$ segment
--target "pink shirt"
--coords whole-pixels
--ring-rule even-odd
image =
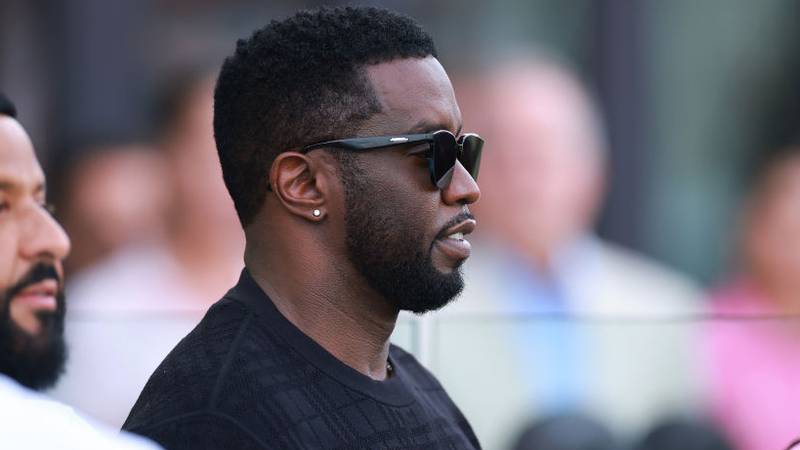
[[[779,321],[720,321],[711,323],[708,330],[709,365],[712,412],[739,450],[756,450],[785,449],[789,443],[800,435],[800,416],[797,412],[800,407],[800,320]],[[742,280],[725,286],[713,296],[711,308],[716,313],[753,314],[781,314],[760,292]]]

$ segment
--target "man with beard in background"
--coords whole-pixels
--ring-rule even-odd
[[[237,45],[236,53],[225,61],[216,86],[214,120],[215,135],[224,177],[246,235],[245,264],[239,283],[211,308],[199,325],[171,352],[149,380],[123,428],[152,438],[169,449],[480,448],[472,428],[435,378],[410,355],[389,342],[400,310],[423,313],[443,307],[464,287],[459,268],[471,250],[464,237],[477,225],[467,206],[480,198],[476,178],[483,141],[475,134],[461,134],[461,115],[448,77],[438,60],[431,38],[411,19],[376,8],[337,8],[301,12],[283,21],[274,21]]]
[[[66,357],[63,330],[65,306],[64,302],[62,261],[69,252],[70,242],[63,230],[50,214],[46,200],[45,180],[28,136],[16,119],[16,111],[13,105],[0,93],[0,447],[11,449],[151,449],[155,448],[137,438],[123,437],[92,427],[68,407],[33,392],[53,386],[61,373]]]

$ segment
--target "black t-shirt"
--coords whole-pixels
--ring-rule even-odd
[[[152,375],[123,426],[125,430],[149,437],[169,450],[244,449],[480,449],[479,443],[469,424],[435,378],[409,354],[391,345],[389,358],[393,368],[392,376],[384,381],[375,381],[344,364],[285,319],[245,270],[238,284],[210,309],[200,323],[171,352]]]

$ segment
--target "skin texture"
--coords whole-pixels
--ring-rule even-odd
[[[396,323],[399,307],[372,288],[351,260],[347,244],[345,193],[336,158],[325,150],[306,153],[285,152],[277,157],[270,170],[272,191],[254,222],[245,230],[247,242],[245,260],[253,276],[287,319],[344,363],[373,379],[385,379],[390,336]],[[449,257],[433,243],[454,218],[465,212],[466,206],[478,200],[480,192],[476,183],[459,162],[449,187],[439,192],[431,183],[424,158],[409,155],[411,149],[401,147],[358,154],[358,167],[373,180],[378,180],[371,193],[377,205],[394,207],[397,219],[397,232],[387,247],[410,241],[421,242],[421,252],[429,253],[433,267],[445,275],[456,270],[464,260]],[[364,124],[358,135],[368,136],[423,132],[444,129],[460,133],[461,117],[450,82],[438,60],[430,57],[422,59],[403,59],[370,66],[365,70],[383,110]],[[414,240],[405,236],[409,217],[416,224]],[[323,212],[319,218],[311,214],[315,208]]]
[[[775,307],[791,312],[800,311],[800,254],[797,250],[800,246],[800,148],[796,148],[768,167],[760,185],[751,196],[745,208],[744,227],[741,239],[745,268],[753,282],[775,303]]]
[[[7,116],[0,116],[0,186],[5,186],[0,192],[0,273],[0,291],[4,291],[21,279],[38,263],[46,263],[55,267],[63,279],[62,259],[68,254],[70,246],[69,240],[61,227],[52,217],[45,206],[45,195],[44,174],[36,158],[29,138],[17,121]],[[18,302],[12,299],[10,310],[12,319],[19,327],[31,334],[39,333],[40,323],[36,316],[37,309],[28,302]]]

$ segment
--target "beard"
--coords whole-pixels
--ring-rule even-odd
[[[399,309],[419,314],[439,309],[449,303],[462,291],[464,284],[460,266],[449,273],[442,273],[433,265],[431,254],[435,241],[425,242],[425,230],[410,210],[408,215],[392,206],[398,203],[386,198],[386,189],[380,189],[358,166],[352,156],[340,153],[338,158],[342,168],[346,207],[346,242],[349,259],[371,287]],[[473,216],[465,212],[452,220],[436,238],[444,237],[443,233],[446,228]]]
[[[11,315],[10,305],[14,297],[27,287],[38,282],[49,279],[59,280],[57,272],[51,265],[38,264],[19,282],[0,294],[0,373],[4,374],[31,389],[40,390],[53,386],[63,371],[67,355],[64,333],[65,300],[63,290],[56,295],[57,307],[55,312],[41,311],[36,316],[40,322],[40,331],[33,336],[15,323]]]

